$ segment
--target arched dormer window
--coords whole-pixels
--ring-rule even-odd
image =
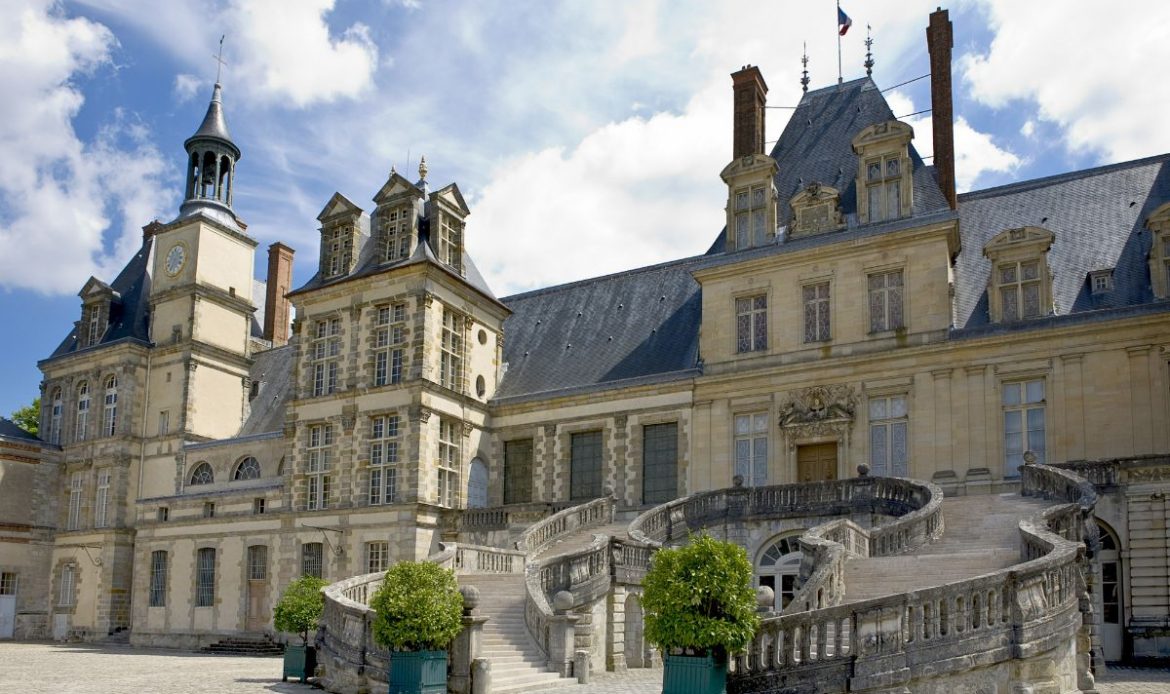
[[[257,459],[251,456],[247,456],[238,463],[233,474],[233,480],[239,481],[246,480],[259,479],[262,475],[261,467]]]
[[[104,401],[102,425],[102,436],[113,436],[116,432],[117,420],[118,381],[116,376],[111,375],[105,380],[104,387]]]
[[[63,406],[62,391],[61,387],[57,387],[52,390],[50,401],[48,439],[50,443],[59,445],[62,425]]]
[[[909,155],[909,143],[913,136],[913,129],[908,125],[895,120],[872,125],[864,129],[852,139],[853,149],[858,158],[857,189],[857,214],[862,224],[886,221],[910,216],[913,204],[912,165]]]
[[[1166,203],[1155,210],[1146,221],[1146,226],[1152,231],[1152,241],[1148,259],[1151,283],[1151,288],[1155,297],[1159,299],[1170,299],[1170,203]]]
[[[989,313],[991,322],[1010,322],[1043,317],[1053,312],[1052,295],[1052,279],[1047,260],[1047,253],[1056,237],[1051,231],[1038,227],[1023,227],[1003,231],[995,236],[983,249],[984,255],[991,261],[992,267],[988,285]]]
[[[205,462],[201,462],[196,465],[191,474],[190,481],[191,486],[211,484],[214,482],[214,473],[209,463]]]
[[[88,432],[88,424],[91,399],[88,382],[82,381],[77,388],[77,405],[74,436],[75,441],[82,441],[86,440]]]

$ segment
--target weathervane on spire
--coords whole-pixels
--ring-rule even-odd
[[[864,43],[867,49],[865,62],[863,64],[866,69],[867,76],[871,76],[875,62],[872,56],[872,49],[873,40],[871,36],[871,26],[867,23],[867,37]]]
[[[219,41],[219,47],[218,54],[213,56],[217,63],[217,69],[216,84],[220,84],[221,72],[222,67],[227,64],[222,58],[223,43],[226,35],[221,35],[221,39]]]
[[[801,62],[803,66],[802,77],[800,81],[802,86],[802,91],[807,92],[810,81],[809,74],[807,68],[809,60],[807,53],[807,42],[804,42],[804,49]]]

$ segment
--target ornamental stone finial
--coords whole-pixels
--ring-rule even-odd
[[[428,170],[425,158],[425,155],[420,157],[420,161],[418,170],[420,178],[420,180],[426,180]]]

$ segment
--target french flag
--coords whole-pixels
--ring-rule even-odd
[[[839,35],[844,36],[852,25],[852,20],[838,5],[838,13]]]

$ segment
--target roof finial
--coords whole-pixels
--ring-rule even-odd
[[[803,68],[801,82],[803,92],[807,92],[810,80],[807,68],[809,60],[807,53],[807,42],[804,42],[804,49],[801,62],[802,62]]]
[[[866,69],[867,76],[872,76],[872,70],[876,62],[873,60],[871,48],[872,48],[873,40],[871,37],[871,26],[867,23],[867,36],[865,43],[867,49],[865,62],[863,64]]]
[[[219,41],[219,47],[218,54],[213,56],[217,62],[217,69],[216,84],[220,84],[221,72],[222,67],[227,64],[222,58],[223,43],[226,35],[221,35],[221,39]]]
[[[421,155],[420,158],[419,166],[418,170],[420,178],[420,181],[425,181],[427,175],[428,169],[426,164],[425,155]]]

